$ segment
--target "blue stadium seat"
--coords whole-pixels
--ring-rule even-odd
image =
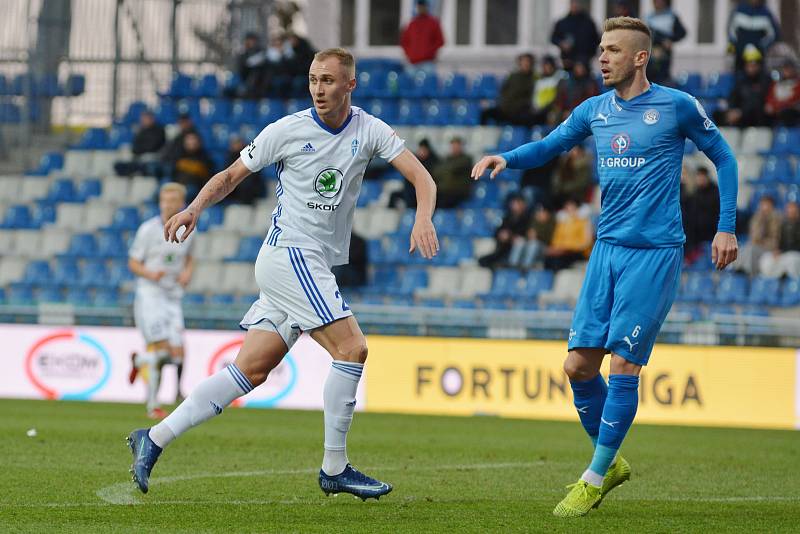
[[[212,125],[217,124],[230,124],[231,120],[231,112],[232,104],[231,100],[224,98],[215,98],[209,100],[204,117],[204,123]]]
[[[490,73],[485,73],[474,77],[471,88],[471,95],[473,98],[492,99],[497,98],[499,91],[499,86],[496,76]]]
[[[179,114],[184,114],[189,115],[194,122],[198,125],[203,123],[203,118],[200,106],[199,100],[195,99],[182,99],[176,101],[176,109]]]
[[[258,107],[255,101],[247,100],[238,100],[233,103],[228,123],[232,129],[238,129],[238,126],[244,124],[256,124],[259,120]]]
[[[200,293],[186,293],[183,300],[184,304],[190,307],[201,306],[205,304],[206,298],[204,294]]]
[[[772,155],[780,155],[784,156],[793,155],[800,155],[800,128],[788,128],[782,127],[776,129],[774,133],[772,147],[765,153]]]
[[[51,98],[59,96],[63,96],[64,92],[59,83],[57,74],[53,73],[47,73],[37,79],[36,95],[47,98]]]
[[[451,301],[451,307],[457,309],[476,309],[477,305],[474,299],[459,299]]]
[[[480,122],[481,109],[479,103],[473,100],[459,99],[454,101],[453,100],[450,116],[451,123],[454,125],[473,126],[477,126]]]
[[[66,301],[64,291],[62,287],[53,285],[46,285],[48,286],[39,287],[37,293],[37,302],[54,303],[62,303]]]
[[[427,287],[428,282],[428,276],[427,272],[424,268],[410,267],[403,272],[399,274],[399,283],[387,286],[385,292],[390,295],[412,295],[416,289]]]
[[[473,188],[472,197],[462,205],[466,208],[485,208],[487,207],[496,208],[501,206],[499,188],[496,183],[488,181],[478,181]]]
[[[9,229],[29,229],[36,228],[35,223],[30,208],[26,205],[12,205],[7,210],[0,228]]]
[[[703,87],[703,83],[702,76],[696,72],[682,72],[677,75],[675,80],[677,85],[677,88],[694,96],[701,94]]]
[[[71,148],[79,150],[102,150],[108,148],[108,132],[102,128],[88,128],[78,143]]]
[[[67,288],[66,293],[66,302],[74,306],[83,307],[91,306],[93,304],[93,300],[88,290],[83,287],[72,286]]]
[[[97,256],[97,245],[95,237],[93,234],[77,234],[73,235],[67,250],[63,255],[64,257],[85,258],[92,258]]]
[[[714,294],[714,282],[710,273],[706,272],[689,272],[683,285],[679,293],[680,300],[687,302],[708,302]]]
[[[227,71],[223,76],[223,83],[222,81],[223,93],[226,95],[231,95],[236,94],[238,90],[242,87],[242,82],[240,77],[236,72]]]
[[[178,110],[176,105],[172,100],[166,99],[161,99],[155,110],[155,114],[157,122],[162,125],[172,124],[176,122],[178,117]]]
[[[371,288],[384,292],[386,287],[397,285],[399,276],[398,273],[398,269],[393,265],[387,265],[374,268],[368,275],[368,291],[366,292],[375,292],[369,290]]]
[[[436,99],[428,100],[423,106],[424,114],[424,124],[434,126],[445,126],[450,124],[450,114],[451,108],[448,102],[444,101],[440,101]]]
[[[263,127],[270,123],[274,122],[286,115],[286,108],[284,102],[279,99],[270,99],[261,101],[258,106],[258,118],[259,126]],[[253,137],[244,137],[249,140]]]
[[[445,308],[445,300],[438,298],[424,298],[417,301],[417,306],[427,308]]]
[[[384,96],[386,95],[387,74],[385,71],[360,71],[358,81],[357,96],[365,98],[372,98]]]
[[[362,183],[360,195],[357,204],[358,207],[365,207],[379,198],[382,192],[383,186],[382,182],[371,180],[367,180]]]
[[[758,183],[764,184],[785,183],[793,183],[796,175],[796,170],[788,157],[782,156],[769,156],[765,161],[762,167],[762,171]]]
[[[473,258],[474,255],[472,241],[470,238],[462,237],[448,237],[443,245],[443,249],[437,257],[440,263],[447,265],[457,265],[463,261]],[[421,263],[426,264],[427,260],[416,254],[415,258]]]
[[[80,270],[76,259],[71,257],[59,257],[56,262],[55,267],[53,270],[53,279],[52,283],[55,285],[60,285],[64,286],[76,283],[80,276]]]
[[[52,283],[53,278],[53,274],[47,261],[39,260],[35,261],[31,261],[26,267],[26,269],[22,279],[23,282],[34,285],[43,285]]]
[[[127,260],[121,260],[112,261],[109,269],[108,280],[108,287],[118,287],[127,282],[133,281],[135,278],[129,269]]]
[[[109,271],[102,259],[95,259],[87,261],[81,270],[81,274],[76,284],[83,287],[103,287],[114,286],[109,283]]]
[[[192,96],[199,97],[213,98],[218,96],[220,92],[219,83],[215,74],[206,74],[201,77],[193,80],[191,91]]]
[[[412,84],[410,96],[418,98],[435,98],[438,96],[439,90],[438,76],[434,73],[428,73],[424,71],[419,71],[412,77]],[[402,93],[406,95],[410,93]]]
[[[396,123],[399,111],[397,102],[391,99],[376,99],[378,98],[368,101],[365,108],[370,114],[380,118],[384,121],[390,124]]]
[[[232,135],[232,129],[230,125],[217,123],[212,128],[211,140],[206,145],[209,150],[227,150]]]
[[[76,192],[76,201],[84,202],[93,197],[98,197],[102,191],[102,185],[100,181],[101,180],[89,178],[84,180],[80,183]]]
[[[159,205],[155,202],[148,202],[143,205],[141,211],[142,217],[142,221],[145,221],[159,215],[160,214]]]
[[[120,305],[120,299],[119,291],[114,287],[105,287],[103,288],[97,288],[95,292],[93,304],[97,306],[106,307],[116,307]]]
[[[733,88],[735,80],[734,74],[730,72],[716,72],[711,74],[706,82],[706,88],[700,91],[700,97],[711,99],[720,99],[727,98],[730,94]]]
[[[197,230],[202,232],[207,230],[212,227],[221,225],[224,217],[224,210],[218,205],[213,205],[202,212],[198,220]]]
[[[175,72],[169,87],[167,91],[162,95],[177,98],[184,98],[192,95],[192,78],[185,74],[179,72]]]
[[[422,123],[425,115],[421,101],[415,100],[400,100],[398,106],[398,110],[397,125],[417,125]]]
[[[111,224],[108,228],[121,231],[134,230],[138,229],[141,222],[138,209],[134,206],[122,206],[117,209]]]
[[[120,121],[122,125],[130,126],[134,126],[138,124],[142,113],[147,111],[148,107],[146,103],[141,101],[134,101],[129,106],[125,114]]]
[[[388,239],[383,241],[384,249],[384,256],[386,263],[393,264],[407,264],[412,262],[413,258],[409,255],[407,243],[397,239]]]
[[[303,110],[309,107],[307,103],[306,99],[289,99],[285,101],[286,109],[286,114],[293,114]]]
[[[720,275],[716,291],[716,302],[723,304],[739,304],[748,301],[748,277],[742,274],[730,272],[725,272]]]
[[[462,211],[459,225],[456,234],[467,237],[490,237],[494,235],[495,227],[489,221],[484,211],[480,209],[468,208]]]
[[[759,277],[752,278],[750,295],[746,302],[753,305],[765,305],[774,306],[779,304],[780,300],[780,288],[779,279]]]
[[[64,85],[64,92],[66,96],[72,97],[81,95],[85,92],[86,80],[84,75],[80,74],[70,74],[68,77]]]
[[[257,259],[259,251],[263,243],[263,238],[258,236],[248,236],[240,238],[238,250],[235,255],[225,259],[228,261],[249,262],[253,262]]]
[[[408,77],[401,69],[387,71],[385,79],[382,84],[378,83],[374,88],[373,92],[375,97],[384,98],[395,98],[407,95],[402,91],[408,90],[409,84]]]
[[[36,201],[36,205],[32,211],[32,216],[31,225],[35,228],[40,228],[45,225],[55,223],[57,214],[56,211],[56,203],[46,199]]]
[[[72,179],[60,179],[53,182],[46,198],[51,201],[56,202],[75,202],[79,201],[78,194]]]
[[[467,79],[464,74],[456,73],[450,73],[442,79],[439,94],[440,98],[463,98],[468,96]]]
[[[523,278],[520,272],[514,269],[499,269],[494,273],[491,290],[488,295],[498,297],[506,297],[518,295],[523,284]]]
[[[482,307],[486,309],[497,310],[505,310],[510,309],[513,305],[509,298],[505,296],[495,295],[490,295],[481,298]]]
[[[207,303],[211,305],[222,306],[230,306],[234,304],[235,300],[234,295],[228,294],[215,294],[208,297]]]
[[[132,143],[133,139],[133,128],[122,125],[114,125],[109,133],[108,140],[108,148],[113,149],[117,149],[124,145],[128,145]]]
[[[460,235],[462,227],[459,221],[455,210],[445,209],[440,209],[435,212],[432,221],[439,235],[443,236],[454,235]]]
[[[42,156],[38,166],[25,174],[29,176],[46,176],[53,171],[62,169],[64,164],[64,155],[60,152],[48,152]]]
[[[785,307],[800,306],[800,279],[796,278],[785,279],[781,289],[779,305]]]
[[[29,284],[18,284],[14,283],[9,285],[6,296],[7,302],[12,305],[33,305],[35,302],[32,286]]]
[[[525,278],[525,295],[532,297],[538,296],[539,293],[551,290],[553,285],[554,275],[552,271],[546,270],[540,270],[536,271],[530,271]]]

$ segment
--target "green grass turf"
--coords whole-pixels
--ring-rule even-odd
[[[124,438],[130,430],[147,425],[141,405],[0,400],[0,532],[413,532],[417,534],[432,532],[797,532],[800,524],[800,436],[797,432],[673,427],[634,425],[623,450],[633,467],[633,479],[614,491],[599,508],[584,518],[565,520],[552,517],[551,510],[589,461],[590,443],[579,424],[487,418],[455,418],[370,414],[357,414],[349,439],[351,461],[370,474],[395,484],[395,491],[380,501],[362,502],[347,495],[326,498],[317,486],[316,473],[321,457],[322,417],[319,412],[270,411],[234,409],[179,438],[164,454],[154,470],[150,493],[144,497],[134,490],[127,471],[131,460]],[[35,427],[39,436],[27,438],[26,430]]]

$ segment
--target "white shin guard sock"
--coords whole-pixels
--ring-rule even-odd
[[[161,365],[157,362],[157,357],[153,352],[148,352],[145,358],[148,368],[147,399],[146,406],[148,413],[159,406],[158,398],[158,391],[160,386],[161,376]]]
[[[254,387],[245,376],[235,365],[231,364],[200,383],[191,393],[172,413],[159,423],[150,429],[149,435],[155,444],[162,448],[166,447],[169,443],[192,427],[196,426],[219,414],[235,399],[251,391]]]
[[[324,451],[322,470],[329,475],[336,475],[342,472],[348,464],[346,449],[346,437],[352,422],[356,401],[356,393],[363,369],[363,364],[343,361],[334,361],[325,384],[323,396],[324,406],[324,424],[325,428]]]

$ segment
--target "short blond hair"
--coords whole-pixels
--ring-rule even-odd
[[[353,54],[344,48],[338,47],[321,50],[314,55],[314,61],[322,61],[331,57],[336,57],[342,66],[346,68],[349,75],[353,78],[355,77],[355,60]]]
[[[160,188],[160,193],[169,193],[174,192],[179,193],[182,198],[185,199],[187,195],[187,190],[185,186],[179,183],[175,182],[168,182],[163,184]]]
[[[642,33],[646,35],[649,43],[652,39],[652,34],[650,28],[640,19],[632,17],[627,17],[623,16],[606,19],[604,25],[603,32],[609,32],[615,30],[630,30]]]

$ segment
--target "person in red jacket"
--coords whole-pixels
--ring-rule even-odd
[[[437,18],[429,14],[427,0],[416,0],[416,15],[402,32],[400,43],[411,65],[424,70],[432,70],[438,50],[445,44],[440,24]]]
[[[765,111],[772,120],[774,125],[792,127],[800,125],[800,76],[794,63],[789,59],[782,66],[780,79],[773,82],[766,99]]]

